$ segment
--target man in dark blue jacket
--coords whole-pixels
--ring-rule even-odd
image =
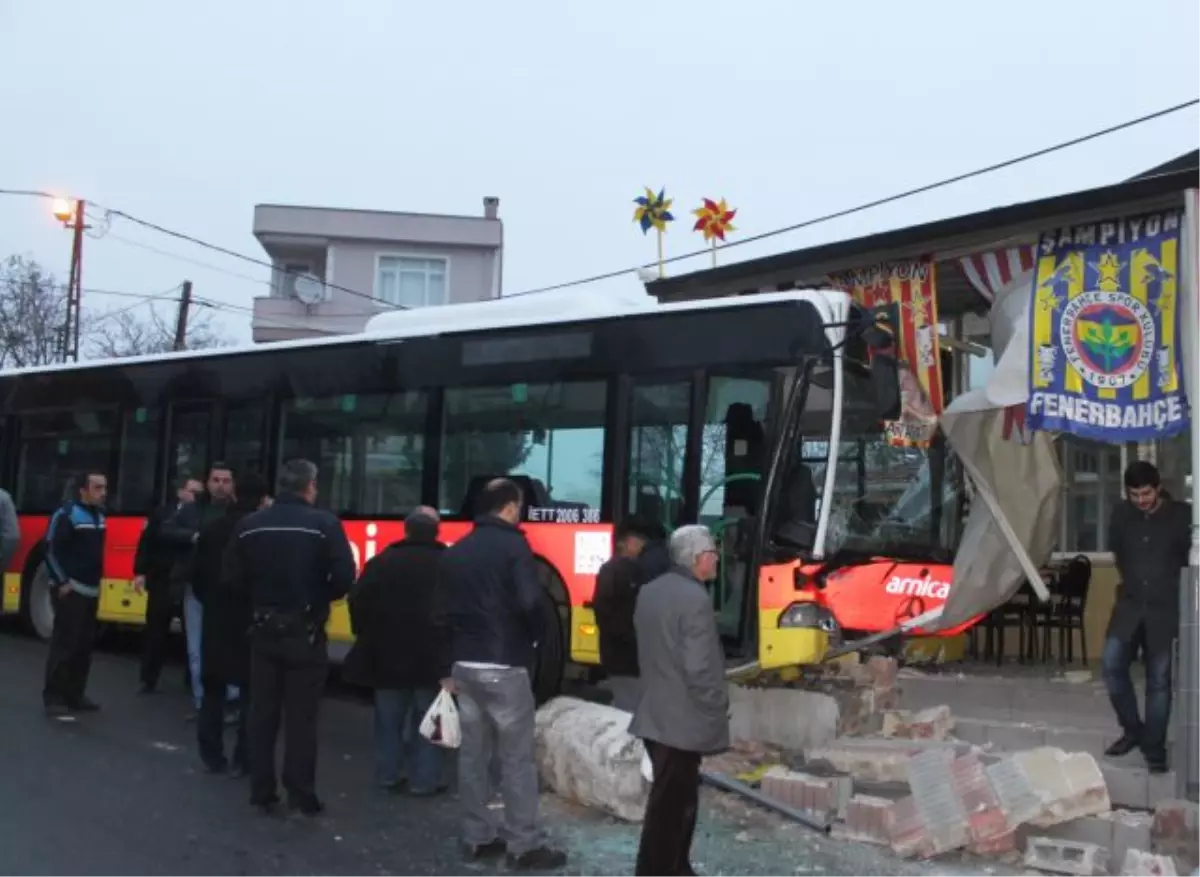
[[[482,514],[471,533],[444,552],[440,568],[440,605],[451,640],[452,679],[443,684],[458,693],[462,740],[459,752],[459,793],[464,809],[463,840],[469,859],[507,854],[510,867],[521,869],[557,869],[566,862],[566,854],[543,845],[538,827],[538,782],[534,751],[535,705],[528,668],[534,665],[535,647],[542,634],[542,591],[533,554],[520,528],[523,500],[519,487],[508,479],[496,479],[486,486],[480,505]],[[491,804],[490,753],[498,752],[505,823],[503,834]]]
[[[285,739],[282,780],[292,809],[313,817],[325,809],[315,793],[318,707],[326,676],[327,648],[325,629],[332,602],[345,596],[354,582],[356,564],[340,520],[329,512],[315,508],[318,468],[307,460],[291,460],[280,469],[276,504],[242,518],[234,528],[222,575],[232,591],[249,593],[253,624],[250,636],[250,687],[252,693],[247,731],[247,746],[251,779],[251,804],[267,812],[277,805],[275,751],[281,717],[284,723]]]
[[[106,475],[89,470],[81,475],[68,490],[75,495],[51,517],[47,532],[46,569],[52,584],[56,612],[46,668],[43,701],[47,716],[63,717],[72,712],[93,712],[99,706],[85,696],[95,635],[96,617],[104,559],[105,519],[103,508],[107,492]]]

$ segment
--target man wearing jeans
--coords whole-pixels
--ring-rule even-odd
[[[507,854],[510,869],[557,869],[566,863],[566,854],[543,844],[538,826],[538,780],[535,759],[534,701],[529,673],[541,627],[542,595],[533,553],[519,528],[523,499],[519,486],[506,479],[495,479],[486,486],[474,530],[444,553],[440,567],[440,613],[451,639],[452,678],[442,684],[458,694],[462,741],[459,751],[459,795],[464,809],[463,840],[468,858],[477,859]],[[504,826],[498,824],[496,812],[489,808],[492,796],[491,766],[494,753],[498,755],[501,791],[504,802]]]
[[[1182,568],[1187,565],[1190,543],[1191,505],[1173,500],[1162,491],[1158,469],[1147,461],[1132,462],[1123,476],[1127,499],[1114,509],[1109,527],[1109,548],[1114,554],[1121,581],[1102,656],[1102,673],[1123,734],[1107,751],[1108,756],[1123,756],[1139,746],[1151,771],[1158,773],[1167,771],[1166,743],[1171,709],[1173,644],[1179,629],[1179,587]],[[1129,669],[1140,645],[1146,671],[1145,720],[1141,718]]]

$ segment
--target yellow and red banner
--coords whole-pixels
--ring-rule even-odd
[[[925,446],[932,440],[937,427],[937,418],[944,408],[936,295],[936,264],[928,258],[885,263],[830,276],[833,285],[850,293],[856,303],[865,308],[898,304],[900,322],[895,352],[900,363],[901,396],[903,408],[901,420],[886,424],[888,442],[898,446]]]

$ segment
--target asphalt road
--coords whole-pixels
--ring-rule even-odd
[[[457,848],[457,806],[452,796],[430,801],[387,795],[372,789],[371,710],[360,699],[334,687],[322,706],[319,791],[330,808],[322,819],[263,818],[248,807],[245,781],[201,773],[194,747],[194,727],[182,719],[189,702],[179,683],[179,667],[167,668],[164,693],[151,697],[136,696],[137,662],[128,645],[97,653],[88,693],[102,704],[102,712],[69,724],[45,719],[39,704],[45,646],[22,635],[0,632],[0,739],[4,743],[0,782],[0,874],[501,874],[504,865],[465,865]],[[986,872],[963,861],[926,865],[899,861],[875,847],[837,843],[724,795],[707,792],[694,852],[697,868],[706,874],[961,874]],[[544,795],[543,818],[550,835],[570,851],[567,874],[631,874],[639,829]]]

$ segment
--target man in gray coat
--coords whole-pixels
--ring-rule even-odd
[[[691,525],[675,530],[668,543],[672,569],[640,588],[634,616],[643,693],[629,730],[644,741],[653,765],[653,782],[646,809],[635,873],[639,875],[691,875],[690,848],[697,818],[701,757],[729,748],[728,697],[723,655],[711,599],[704,584],[717,576],[719,556],[712,536],[704,525]]]

